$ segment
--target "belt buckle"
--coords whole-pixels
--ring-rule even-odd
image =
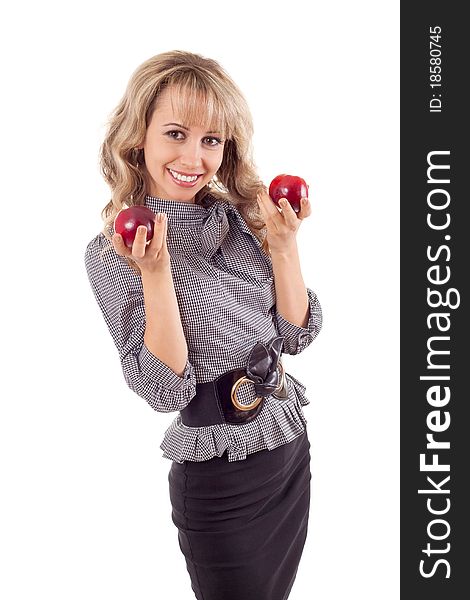
[[[237,392],[240,386],[245,383],[252,383],[254,386],[254,382],[246,376],[242,376],[233,384],[231,392],[231,398],[232,402],[236,408],[240,410],[245,411],[251,410],[259,405],[263,398],[264,397],[256,397],[254,401],[249,404],[244,404],[239,401],[237,396]],[[285,382],[285,372],[281,362],[279,360],[277,367],[279,373],[280,379],[280,383],[278,387],[274,390],[273,394],[279,392],[284,388]]]

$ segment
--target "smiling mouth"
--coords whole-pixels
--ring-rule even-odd
[[[202,175],[200,174],[183,174],[173,170],[169,168],[166,169],[170,174],[173,181],[180,185],[184,185],[184,187],[190,187],[194,185]]]

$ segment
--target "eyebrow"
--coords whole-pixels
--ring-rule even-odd
[[[187,131],[189,131],[189,128],[181,124],[171,122],[173,123],[168,123],[163,125],[164,127],[169,126],[176,126],[181,128]],[[220,132],[214,131],[207,131],[206,133],[209,134],[218,133]]]

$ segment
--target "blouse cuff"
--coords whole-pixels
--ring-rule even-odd
[[[188,383],[192,382],[193,368],[188,358],[183,373],[180,377],[171,368],[162,361],[151,352],[144,343],[139,353],[138,358],[141,369],[144,372],[152,379],[161,383],[162,387],[172,390],[179,391],[187,387]]]
[[[288,321],[278,312],[277,307],[275,313],[276,325],[279,335],[285,336],[283,351],[284,353],[293,355],[298,354],[304,350],[315,338],[318,334],[322,325],[322,317],[321,306],[315,293],[310,289],[306,287],[309,304],[309,317],[306,327],[301,327]]]

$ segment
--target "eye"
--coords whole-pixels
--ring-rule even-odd
[[[184,139],[184,135],[183,132],[177,130],[173,130],[165,133],[165,135],[166,135],[171,138],[178,141]]]
[[[208,145],[214,147],[215,147],[223,143],[223,140],[219,138],[210,136],[206,136],[203,141]]]

